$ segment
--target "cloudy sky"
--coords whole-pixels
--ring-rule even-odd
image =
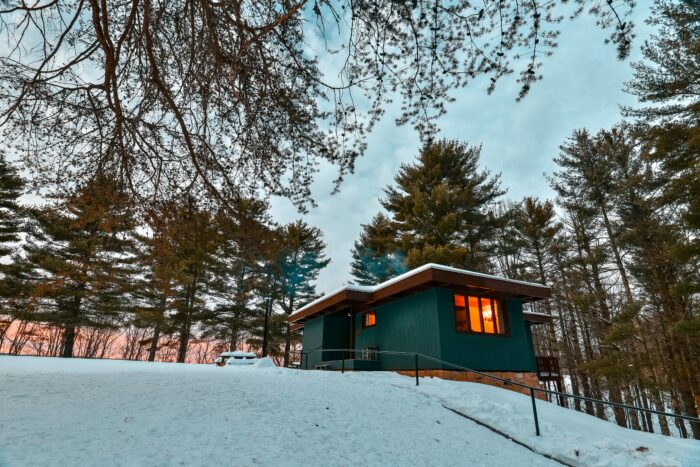
[[[474,145],[482,144],[482,166],[502,175],[502,187],[508,190],[506,197],[516,200],[528,195],[553,197],[543,174],[554,171],[553,159],[558,153],[558,146],[576,129],[585,127],[593,131],[610,126],[621,119],[619,105],[635,104],[635,99],[622,91],[623,84],[633,76],[629,61],[617,61],[615,48],[603,42],[608,33],[597,27],[593,19],[585,15],[572,22],[562,23],[559,46],[545,62],[541,71],[545,78],[535,86],[525,100],[519,103],[514,102],[519,88],[513,77],[501,81],[495,93],[488,97],[485,83],[474,82],[455,93],[456,100],[439,123],[440,137],[459,139]],[[383,188],[391,183],[400,165],[413,160],[420,145],[417,133],[411,127],[396,127],[390,110],[369,137],[367,154],[357,161],[355,174],[347,176],[338,194],[330,195],[336,173],[332,167],[322,167],[313,188],[313,195],[319,206],[302,217],[287,200],[273,200],[272,213],[277,222],[287,222],[300,217],[323,231],[328,247],[327,252],[332,261],[319,277],[318,292],[326,292],[350,281],[351,249],[361,230],[361,224],[368,223],[381,208],[379,202]],[[643,21],[649,15],[651,0],[639,1],[633,15],[637,35],[630,61],[640,59],[640,45],[652,31]]]

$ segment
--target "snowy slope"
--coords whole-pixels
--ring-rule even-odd
[[[475,384],[425,379],[417,389],[412,379],[388,373],[336,373],[256,367],[240,368],[136,362],[75,360],[0,356],[0,466],[48,465],[372,465],[559,465],[443,408],[443,404],[489,420],[500,414],[513,426],[514,436],[541,451],[569,457],[572,445],[581,446],[585,453],[574,462],[596,465],[700,465],[700,443],[626,431],[602,421],[541,403],[543,438],[533,440],[530,414],[519,406],[530,399],[514,393]],[[634,450],[640,445],[650,448],[646,453]],[[565,433],[565,441],[555,441]]]

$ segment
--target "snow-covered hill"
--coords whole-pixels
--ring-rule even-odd
[[[535,449],[573,465],[700,465],[700,442],[627,431],[609,423],[543,402],[538,403],[543,437],[535,438],[528,397],[504,390],[476,384],[424,379],[416,389],[413,379],[389,373],[340,373],[263,368],[240,368],[136,362],[52,359],[31,357],[0,357],[0,466],[62,465],[276,465],[343,465],[499,465],[518,466],[559,464],[444,408],[450,407],[487,423]]]

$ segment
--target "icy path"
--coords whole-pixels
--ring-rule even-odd
[[[13,466],[36,465],[238,465],[305,465],[309,466],[358,465],[522,465],[558,465],[450,412],[417,392],[395,387],[381,380],[373,381],[341,374],[274,369],[256,370],[203,366],[128,362],[43,359],[24,357],[0,357],[0,464]]]

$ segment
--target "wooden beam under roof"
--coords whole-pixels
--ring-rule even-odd
[[[337,313],[350,306],[355,306],[358,311],[371,308],[401,297],[432,287],[450,288],[468,293],[505,299],[512,298],[528,302],[551,298],[551,289],[544,285],[512,280],[489,275],[432,264],[428,264],[374,287],[364,288],[349,286],[321,298],[303,307],[289,317],[289,321],[299,330],[305,321],[318,315]],[[548,318],[533,315],[528,321],[535,322],[542,322]]]

